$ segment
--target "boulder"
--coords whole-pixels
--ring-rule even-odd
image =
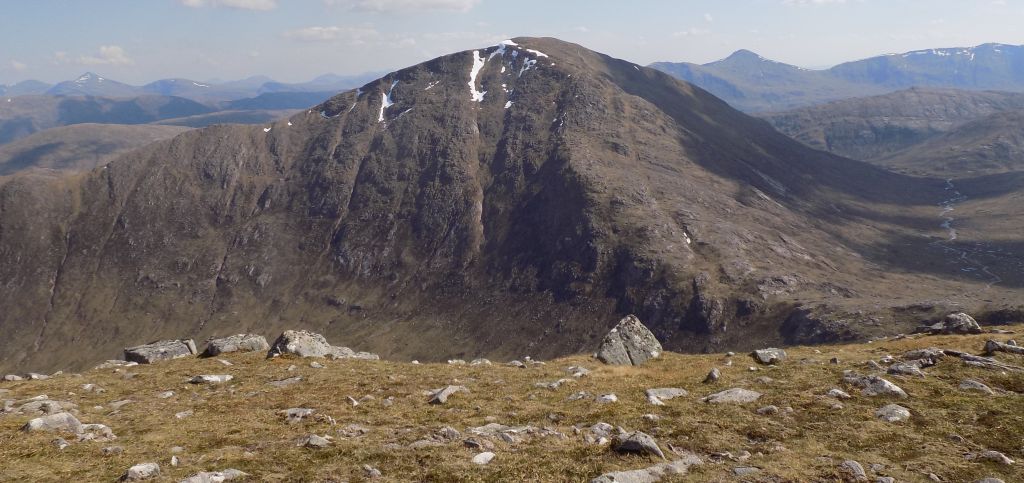
[[[973,461],[980,461],[991,462],[1006,465],[1011,465],[1015,464],[1015,461],[1004,454],[1000,452],[992,450],[988,450],[975,453],[970,453],[966,455],[966,459]]]
[[[24,432],[49,431],[58,431],[75,433],[77,434],[83,432],[83,424],[73,415],[66,412],[61,412],[32,419],[21,428]]]
[[[212,357],[223,353],[267,351],[271,348],[263,335],[251,334],[238,334],[227,337],[211,340],[203,353],[203,357]]]
[[[303,330],[297,331],[289,330],[282,333],[275,341],[268,353],[268,358],[276,357],[285,354],[293,354],[300,357],[311,357],[341,359],[358,359],[373,360],[380,359],[377,355],[364,352],[356,352],[349,348],[330,345],[324,336]]]
[[[768,348],[766,349],[755,350],[751,355],[758,363],[768,365],[773,365],[778,363],[785,359],[787,355],[783,349],[773,348]]]
[[[717,368],[712,368],[702,382],[708,384],[717,382],[721,377],[721,371]]]
[[[285,417],[286,421],[293,424],[297,423],[313,414],[315,410],[308,408],[291,408],[279,411],[278,413]]]
[[[902,406],[895,404],[890,404],[876,410],[875,416],[887,422],[902,422],[908,420],[911,416],[910,410]]]
[[[851,371],[845,371],[843,378],[845,382],[862,389],[862,394],[866,396],[893,396],[901,398],[905,398],[909,397],[903,389],[889,381],[877,376],[861,376]]]
[[[603,363],[613,365],[630,365],[635,366],[640,365],[652,358],[659,357],[663,348],[651,331],[640,322],[638,318],[633,315],[629,315],[621,320],[604,338],[595,356]]]
[[[120,481],[138,481],[152,479],[160,475],[160,468],[158,464],[149,462],[151,463],[143,463],[132,466],[126,472],[120,479]]]
[[[1002,352],[1019,355],[1024,355],[1024,347],[1021,347],[1014,344],[1003,343],[993,340],[988,340],[984,346],[985,355],[989,356],[993,355],[997,352]]]
[[[970,315],[963,313],[954,313],[946,316],[942,321],[932,325],[921,326],[917,331],[934,335],[941,334],[977,334],[983,332],[979,324]]]
[[[911,361],[909,362],[897,362],[889,367],[886,372],[892,375],[898,375],[922,377],[926,377],[917,361]]]
[[[325,448],[331,445],[331,440],[327,437],[323,437],[313,434],[308,436],[301,438],[297,446],[310,448],[317,449]]]
[[[201,472],[180,481],[179,483],[219,483],[245,477],[249,475],[237,469],[227,469],[222,471],[212,472]]]
[[[622,453],[630,453],[656,456],[665,460],[665,455],[653,437],[640,431],[631,433],[618,435],[613,439],[612,448],[615,452]]]
[[[124,357],[126,361],[142,364],[151,364],[157,362],[192,356],[198,354],[194,341],[190,339],[183,339],[181,340],[166,340],[154,342],[147,344],[124,349]]]
[[[754,402],[761,398],[761,393],[742,388],[734,387],[734,388],[725,390],[721,392],[717,392],[700,400],[709,403],[716,404],[729,403],[741,404]]]
[[[908,351],[903,356],[904,360],[916,362],[922,368],[936,365],[945,355],[944,350],[937,348],[926,348],[924,349],[920,349]]]

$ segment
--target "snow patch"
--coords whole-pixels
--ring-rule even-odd
[[[292,122],[290,121],[288,121],[287,124],[287,126],[293,126]]]
[[[528,52],[533,54],[538,57],[542,57],[547,58],[550,57],[546,54],[537,50],[531,49],[524,49]]]
[[[429,90],[436,86],[440,81],[434,81],[429,84],[428,85],[424,90]]]
[[[384,110],[394,105],[394,103],[391,96],[394,88],[399,83],[396,79],[392,84],[389,90],[386,94],[382,92],[382,103],[381,108],[379,114],[378,122],[384,122]]]
[[[506,109],[510,108],[513,104],[513,101],[507,101],[504,106],[505,110]]]
[[[518,77],[521,77],[526,71],[530,70],[530,68],[537,64],[537,60],[535,59],[529,59],[525,61],[524,61],[523,65],[521,69],[518,74]]]
[[[471,98],[472,102],[483,102],[486,91],[481,92],[476,89],[476,80],[477,76],[487,61],[479,54],[479,50],[472,51],[473,65],[470,72],[470,79],[468,83],[470,88]]]
[[[262,129],[264,133],[269,133],[271,130],[270,126]]]
[[[198,83],[193,81],[192,84],[197,87],[201,87],[205,88],[210,86],[209,85]]]

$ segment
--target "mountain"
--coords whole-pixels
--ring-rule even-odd
[[[10,102],[0,102],[0,144],[25,137],[37,132],[54,127],[87,123],[120,124],[144,124],[162,120],[210,113],[217,109],[187,99],[162,96],[144,96],[114,99],[89,96],[21,96],[12,98]]]
[[[738,51],[726,59],[706,64],[659,62],[650,66],[706,89],[738,108],[748,112],[781,111],[835,100],[876,95],[916,86],[976,90],[999,90],[1024,92],[1024,47],[999,44],[984,44],[977,47],[933,49],[886,55],[841,64],[825,70],[809,70],[772,61],[745,50]]]
[[[1019,304],[1023,272],[1010,263],[990,263],[983,272],[963,271],[966,261],[950,253],[960,243],[1000,242],[1006,249],[988,257],[1015,257],[1016,236],[989,240],[984,217],[946,246],[938,204],[950,196],[944,179],[912,178],[806,147],[700,89],[665,74],[553,39],[520,38],[495,46],[448,55],[389,74],[286,119],[262,126],[223,125],[190,131],[131,153],[75,179],[24,173],[0,184],[0,257],[19,262],[0,265],[0,367],[81,368],[139,341],[306,328],[358,349],[434,362],[451,357],[544,357],[590,350],[623,314],[636,313],[670,350],[702,351],[719,348],[866,338],[910,330],[927,314],[951,305],[983,314]]]
[[[115,98],[134,97],[144,93],[142,89],[122,83],[108,79],[91,72],[86,72],[73,81],[60,82],[46,91],[47,95],[64,96],[89,96]]]
[[[849,99],[776,113],[768,113],[760,115],[782,132],[812,147],[855,159],[875,161],[908,149],[936,136],[950,131],[968,122],[1001,112],[1024,109],[1024,93],[913,88],[879,96]]]
[[[40,95],[45,93],[52,86],[43,82],[34,80],[26,80],[10,86],[0,86],[0,95],[10,96],[31,95]]]
[[[917,145],[896,152],[877,161],[881,165],[906,172],[949,177],[959,177],[1012,172],[1024,172],[1024,132],[1021,128],[1024,124],[1024,109],[1017,109],[993,114],[967,122],[939,135],[933,136]]]
[[[170,126],[99,124],[76,124],[76,125],[52,128],[7,144],[0,145],[0,176],[9,175],[25,169],[40,168],[69,171],[86,171],[103,165],[126,152],[163,139],[168,139],[187,130],[187,128]]]

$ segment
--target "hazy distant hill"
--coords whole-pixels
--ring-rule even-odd
[[[159,140],[167,139],[188,130],[188,128],[172,126],[98,124],[79,124],[48,129],[7,144],[0,145],[0,176],[7,175],[29,168],[45,168],[67,171],[83,171],[102,165],[132,149],[138,148]]]
[[[984,44],[975,47],[932,49],[880,56],[841,64],[826,70],[809,70],[769,60],[743,49],[722,60],[706,64],[659,62],[650,66],[702,87],[738,108],[750,112],[778,111],[840,99],[875,95],[915,86],[983,90],[1024,91],[1024,47],[999,44]]]
[[[938,134],[945,133],[962,124],[997,113],[1024,108],[1024,93],[913,88],[878,96],[847,99],[783,112],[762,114],[776,129],[812,147],[855,159],[872,160],[888,156],[924,141]]]

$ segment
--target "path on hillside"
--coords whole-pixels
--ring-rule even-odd
[[[947,231],[947,239],[934,243],[949,253],[956,264],[961,266],[960,270],[964,272],[978,272],[987,278],[986,289],[1001,282],[1002,278],[991,271],[988,266],[974,258],[978,253],[991,251],[986,245],[979,243],[975,244],[973,248],[967,248],[966,245],[956,246],[958,239],[958,233],[954,225],[956,219],[953,215],[956,205],[964,202],[969,198],[957,189],[952,179],[947,179],[945,190],[950,197],[940,203],[941,211],[939,215],[943,220],[940,226]]]

